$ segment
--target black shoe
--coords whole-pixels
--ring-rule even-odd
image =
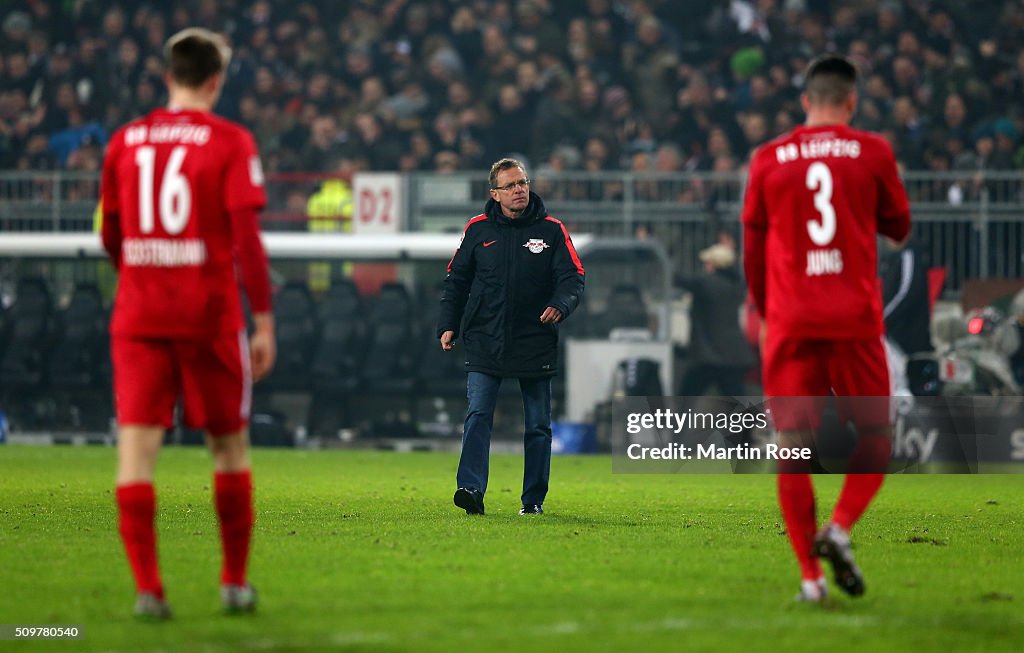
[[[543,514],[543,509],[541,504],[524,504],[519,513],[520,515],[537,514]]]
[[[816,536],[813,544],[812,555],[828,560],[833,567],[835,583],[845,592],[854,597],[863,595],[865,591],[865,584],[860,570],[854,561],[849,534],[834,523],[821,529]]]
[[[454,504],[458,507],[463,508],[467,514],[478,514],[482,515],[485,513],[483,495],[481,491],[474,489],[460,488],[455,492],[454,499]]]

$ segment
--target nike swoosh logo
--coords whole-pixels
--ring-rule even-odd
[[[488,247],[492,245],[497,242],[496,240],[492,240],[492,241],[485,242],[483,243],[483,247]]]

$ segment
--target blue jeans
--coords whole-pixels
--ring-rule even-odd
[[[502,378],[479,372],[469,372],[467,382],[468,409],[464,427],[462,450],[457,475],[457,487],[475,489],[486,492],[489,466],[489,451],[495,407]],[[524,406],[525,427],[524,432],[524,446],[525,450],[523,490],[521,497],[523,504],[543,504],[548,489],[551,452],[551,377],[537,378],[520,378],[519,383]]]

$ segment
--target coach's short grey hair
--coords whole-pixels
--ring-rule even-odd
[[[524,165],[520,160],[513,158],[505,157],[492,164],[489,174],[489,188],[496,188],[496,180],[497,176],[501,171],[513,168],[518,168],[526,174],[526,169]]]

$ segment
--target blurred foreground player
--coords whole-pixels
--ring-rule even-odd
[[[830,522],[818,531],[809,460],[781,460],[777,487],[784,521],[803,576],[799,599],[816,602],[825,598],[826,587],[818,557],[830,561],[839,588],[856,597],[865,591],[864,581],[851,553],[849,532],[881,486],[891,453],[889,410],[890,384],[882,338],[882,310],[876,268],[876,233],[903,242],[910,230],[909,205],[890,146],[879,136],[848,127],[856,106],[856,68],[845,58],[827,55],[810,64],[801,101],[806,114],[806,124],[762,146],[752,158],[742,217],[745,231],[745,272],[758,309],[765,317],[763,379],[782,447],[811,447],[826,395],[835,395],[842,419],[856,425],[859,439],[846,467],[847,476]]]
[[[276,358],[267,261],[259,236],[258,213],[266,203],[259,157],[251,134],[240,126],[211,114],[221,90],[231,51],[221,37],[207,30],[190,28],[173,35],[166,44],[168,105],[128,124],[115,134],[108,148],[102,176],[103,244],[120,275],[111,328],[118,435],[117,499],[120,531],[137,587],[136,615],[161,619],[171,617],[158,569],[155,530],[154,465],[179,396],[183,399],[184,421],[192,428],[204,428],[214,464],[214,498],[222,542],[221,601],[227,611],[252,611],[257,599],[245,576],[254,517],[248,438],[251,382],[268,374]],[[235,266],[253,310],[254,334],[247,340]]]

